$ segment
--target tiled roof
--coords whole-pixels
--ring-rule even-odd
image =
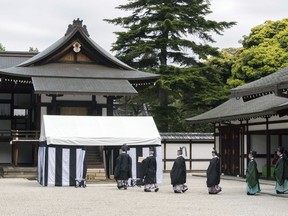
[[[173,141],[190,141],[188,140],[197,141],[213,141],[214,139],[214,137],[212,133],[188,133],[170,132],[165,132],[167,133],[161,132],[160,135],[162,140]]]
[[[103,95],[111,95],[116,96],[121,95],[136,95],[137,91],[133,87],[127,80],[116,80],[108,79],[110,80],[102,79],[86,79],[64,78],[52,78],[36,77],[32,77],[33,86],[34,86],[35,93],[56,94],[89,94],[96,95],[94,94]]]
[[[288,108],[288,100],[287,98],[275,96],[273,93],[268,95],[264,96],[245,102],[241,99],[232,98],[217,107],[202,114],[186,119],[187,122],[193,124],[197,123],[214,122],[219,122],[227,120],[248,119],[254,117],[260,117],[264,116],[277,114],[278,111]]]
[[[35,77],[59,77],[82,78],[86,78],[119,79],[135,80],[142,79],[140,80],[153,79],[157,79],[158,75],[154,74],[137,71],[126,70],[108,67],[103,65],[91,64],[82,64],[60,63],[52,63],[38,66],[28,67],[14,67],[3,69],[1,69],[2,74],[8,75],[28,77],[34,76]]]
[[[277,94],[279,90],[287,89],[288,87],[288,67],[285,67],[285,68],[255,81],[246,84],[233,89],[231,89],[231,97],[243,97],[248,96],[252,98],[254,97],[261,96],[263,93],[270,94],[272,93]]]
[[[0,52],[0,69],[2,69],[15,66],[23,62],[37,54],[38,53],[24,52],[15,52],[3,51],[5,52]]]

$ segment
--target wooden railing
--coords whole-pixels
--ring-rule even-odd
[[[31,130],[11,130],[11,138],[12,138],[11,142],[13,145],[13,142],[19,142],[24,141],[22,142],[29,141],[39,141],[39,137],[40,133],[39,131]]]
[[[37,162],[38,149],[39,137],[40,133],[39,131],[31,130],[12,130],[11,129],[10,134],[11,139],[10,144],[14,145],[13,146],[13,164],[16,166],[18,166],[19,151],[19,145],[28,144],[32,145],[32,148],[34,152],[33,164],[36,166]]]
[[[9,130],[0,130],[0,137],[10,137],[11,135],[11,131]]]

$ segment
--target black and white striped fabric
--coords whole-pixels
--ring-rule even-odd
[[[86,151],[84,147],[64,146],[40,145],[38,152],[38,181],[41,185],[46,186],[76,186],[76,180],[80,181],[85,179],[87,170],[85,155]]]
[[[145,157],[149,156],[149,147],[131,147],[129,151],[127,153],[131,156],[132,160],[132,179],[137,179],[140,177],[141,167],[141,162],[138,162],[138,158],[141,157]],[[163,173],[162,151],[162,150],[161,146],[157,146],[156,148],[155,146],[156,156],[157,166],[156,179],[158,184],[162,183]]]

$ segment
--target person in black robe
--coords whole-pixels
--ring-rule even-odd
[[[157,184],[156,174],[157,170],[157,162],[156,160],[154,147],[150,147],[149,152],[149,156],[142,161],[142,174],[141,178],[143,179],[144,183],[144,190],[145,192],[149,192],[153,191],[158,192],[159,188]]]
[[[213,158],[211,160],[208,168],[206,173],[207,175],[207,179],[206,183],[208,188],[208,193],[211,194],[216,194],[220,192],[221,192],[222,188],[219,186],[220,180],[220,174],[221,176],[220,167],[220,160],[218,156],[217,151],[214,149],[213,148],[212,154]]]
[[[116,180],[118,189],[122,189],[126,190],[128,186],[128,179],[131,178],[132,178],[132,161],[131,157],[127,154],[128,146],[124,144],[121,148],[122,152],[117,158],[116,160],[116,164],[114,173],[114,177]]]
[[[256,157],[256,152],[254,151],[250,151],[248,157],[250,159],[246,172],[246,179],[247,185],[246,189],[247,195],[255,195],[255,194],[260,192],[259,175],[257,167],[257,164],[254,158]]]
[[[181,147],[177,152],[177,156],[178,156],[174,162],[172,169],[170,173],[171,183],[173,187],[174,192],[177,193],[187,192],[188,188],[186,184],[186,167],[185,158],[182,156],[183,152],[183,148],[184,148],[186,152],[186,148],[185,147]],[[186,153],[187,155],[187,152]]]

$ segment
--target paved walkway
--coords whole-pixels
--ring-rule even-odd
[[[229,180],[224,177],[220,180],[223,191],[217,195],[208,195],[206,188],[206,178],[196,176],[188,175],[187,182],[189,189],[185,194],[177,194],[173,193],[170,183],[169,174],[164,174],[163,184],[160,185],[160,192],[143,193],[143,188],[136,187],[130,188],[126,191],[116,189],[116,184],[89,184],[86,189],[81,188],[67,187],[44,187],[40,185],[35,181],[31,181],[24,179],[0,179],[0,215],[7,216],[53,216],[93,216],[100,215],[111,216],[117,215],[138,216],[188,216],[200,216],[204,215],[215,216],[225,215],[234,216],[251,215],[255,216],[272,215],[286,215],[288,199],[288,194],[280,195],[276,195],[274,189],[274,184],[265,184],[261,185],[262,193],[256,196],[247,196],[245,192],[246,183],[242,181]]]

